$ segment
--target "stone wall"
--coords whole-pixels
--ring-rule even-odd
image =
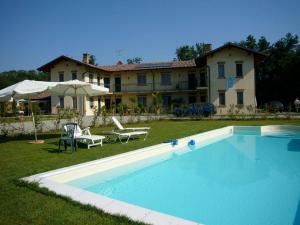
[[[13,136],[30,134],[34,134],[34,127],[32,121],[26,121],[24,122],[2,123],[0,125],[0,136]],[[159,120],[162,119],[168,119],[174,117],[171,115],[153,115],[149,115],[131,116],[116,116],[122,124],[131,123]],[[61,119],[59,123],[55,120],[50,120],[38,121],[36,124],[37,132],[42,133],[61,129],[62,125],[69,122],[74,122],[74,120],[65,119]],[[109,125],[113,123],[110,115],[104,118],[102,116],[98,116],[96,119],[92,116],[84,116],[79,124],[82,128],[89,127],[99,127]]]

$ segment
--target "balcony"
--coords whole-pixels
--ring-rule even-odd
[[[195,91],[201,89],[205,89],[207,88],[207,84],[206,80],[197,80],[194,82],[185,81],[173,82],[169,85],[162,85],[160,82],[143,84],[144,85],[138,85],[137,83],[115,84],[116,85],[110,84],[104,84],[104,87],[109,88],[110,92],[121,93],[135,93],[156,92],[162,92],[191,91]],[[98,83],[94,83],[95,85],[99,85]]]
[[[190,91],[197,90],[197,85],[189,83],[188,81],[181,81],[179,82],[173,82],[169,85],[163,85],[159,82],[155,83],[149,83],[142,85],[138,85],[137,83],[127,84],[122,84],[121,86],[117,85],[112,89],[116,92],[135,93],[154,92],[159,92],[186,91]]]

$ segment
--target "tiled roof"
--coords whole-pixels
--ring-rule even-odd
[[[223,49],[228,48],[238,48],[245,51],[252,53],[257,57],[264,58],[266,55],[251,49],[245,48],[238,45],[231,43],[229,43],[222,46],[211,51],[200,57],[195,60],[180,61],[160,62],[149,63],[133,64],[123,64],[120,62],[114,65],[109,65],[97,66],[85,63],[63,55],[57,58],[38,68],[38,70],[46,72],[50,72],[52,66],[58,63],[63,60],[73,61],[74,62],[81,65],[87,66],[87,67],[100,70],[105,73],[106,72],[130,71],[154,70],[159,69],[185,68],[192,68],[206,63],[206,58],[210,55]]]
[[[121,64],[105,66],[99,66],[100,69],[112,72],[122,71],[141,70],[148,70],[159,69],[166,68],[164,69],[181,68],[191,68],[196,67],[195,61],[193,60],[188,60],[186,61],[181,61],[161,62],[150,63],[132,64]],[[161,66],[162,64],[168,66]]]

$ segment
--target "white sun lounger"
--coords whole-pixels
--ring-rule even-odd
[[[77,128],[74,133],[74,138],[78,141],[87,145],[88,149],[92,146],[100,145],[103,146],[103,139],[105,139],[105,136],[97,135],[92,135],[90,132],[89,127],[86,128],[82,130],[77,124]],[[65,124],[64,128],[67,132],[68,127]]]
[[[126,131],[126,130],[137,131],[148,130],[151,128],[149,127],[138,127],[130,128],[132,127],[126,128],[124,128],[121,123],[120,123],[116,117],[112,116],[112,120],[119,130]]]
[[[145,141],[148,135],[148,132],[146,131],[138,131],[126,132],[122,133],[117,131],[112,131],[113,134],[117,135],[117,139],[115,140],[119,139],[121,143],[123,143],[122,140],[126,138],[126,142],[124,143],[128,143],[128,142],[131,137],[145,135],[144,139]]]

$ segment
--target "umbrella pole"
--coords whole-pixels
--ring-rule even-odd
[[[33,126],[34,130],[35,140],[37,143],[37,136],[36,127],[35,120],[34,116],[32,103],[30,97],[28,97],[28,102],[30,105],[31,114],[32,118]]]
[[[34,129],[35,136],[35,140],[37,143],[37,134],[35,121],[34,114],[32,111],[32,117]]]
[[[75,115],[75,123],[78,123],[77,116],[77,106],[78,108],[77,99],[78,101],[77,96],[77,89],[75,86],[75,96],[76,102]],[[74,106],[73,105],[73,107],[74,107]]]
[[[45,142],[42,140],[38,140],[37,138],[37,134],[35,120],[34,116],[33,109],[32,105],[30,101],[30,97],[28,97],[28,103],[30,103],[31,112],[33,124],[34,130],[35,139],[34,141],[30,141],[29,143],[34,144],[41,144]]]

